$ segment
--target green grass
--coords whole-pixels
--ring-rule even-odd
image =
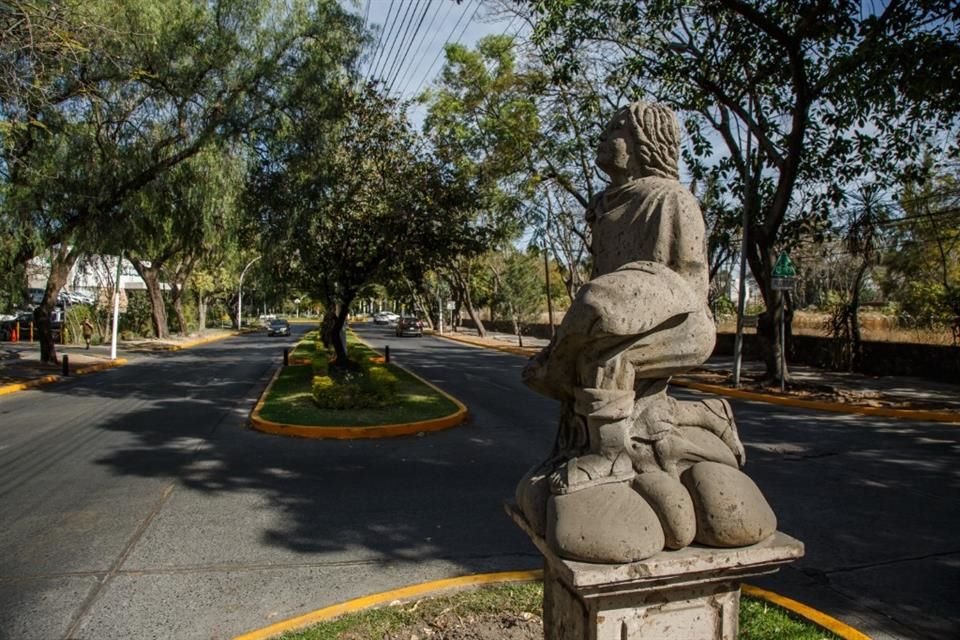
[[[321,349],[317,349],[318,331],[314,330],[306,334],[297,344],[289,356],[290,360],[302,359],[307,360],[311,360],[316,357],[327,357],[325,352]]]
[[[385,365],[398,377],[397,400],[389,406],[367,409],[327,410],[317,407],[311,396],[311,384],[314,373],[313,366],[308,364],[285,367],[268,393],[259,415],[269,421],[287,424],[314,426],[374,426],[386,424],[407,423],[447,416],[457,411],[458,407],[447,398],[400,368],[392,365]],[[301,358],[311,361],[330,358],[328,353],[316,346],[315,332],[311,332],[298,344],[290,355],[292,361]],[[374,351],[351,336],[347,343],[352,360],[359,361],[378,355]]]
[[[515,615],[526,613],[541,616],[543,591],[542,583],[500,585],[469,590],[401,605],[363,611],[320,623],[306,629],[281,635],[282,640],[338,640],[342,638],[380,638],[412,625],[423,626],[443,613],[453,612],[464,618],[474,615],[507,613]],[[837,636],[800,618],[781,608],[766,602],[744,596],[741,600],[738,640],[836,640]]]

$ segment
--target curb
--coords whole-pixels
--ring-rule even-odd
[[[871,407],[848,404],[789,398],[713,385],[680,378],[672,378],[669,384],[676,386],[728,397],[771,404],[840,413],[865,415],[944,423],[960,423],[960,412],[901,409],[885,407]],[[434,334],[438,337],[483,349],[491,349],[528,357],[532,354],[523,351],[518,347],[502,347],[495,345],[484,345],[454,337]]]
[[[529,358],[535,355],[540,349],[532,347],[525,347],[502,345],[488,345],[480,344],[458,337],[442,334],[432,333],[433,337],[437,337],[482,349],[494,350]]]
[[[195,339],[181,344],[173,344],[161,346],[152,350],[159,351],[174,352],[222,340],[229,338],[256,332],[260,329],[248,329],[241,331],[233,331],[227,334]]]
[[[794,600],[771,591],[750,585],[743,584],[740,589],[743,594],[775,604],[814,624],[830,631],[844,640],[871,640],[869,636],[827,614]]]
[[[422,583],[356,598],[275,623],[269,626],[236,636],[233,640],[267,640],[283,633],[294,631],[321,622],[381,605],[428,595],[435,595],[447,590],[484,585],[508,583],[525,583],[543,580],[543,570],[526,570],[461,576]],[[830,631],[844,640],[870,640],[869,636],[827,614],[784,596],[754,586],[743,584],[740,589],[743,594],[772,603],[787,610],[813,624]]]
[[[273,422],[259,416],[268,393],[284,368],[278,368],[265,388],[250,415],[250,422],[253,429],[275,435],[316,439],[335,439],[339,440],[360,439],[378,439],[413,435],[423,432],[434,432],[444,430],[458,425],[466,420],[468,413],[467,407],[458,400],[435,385],[396,363],[392,363],[425,385],[436,391],[454,403],[458,408],[456,412],[447,416],[409,423],[398,423],[363,427],[343,426],[320,426],[298,425]]]
[[[57,374],[52,374],[29,380],[23,382],[0,385],[0,395],[5,395],[47,384],[62,381],[64,376]],[[155,351],[173,352],[217,341],[251,332],[250,330],[241,332],[233,332],[228,334],[203,338],[177,345],[168,345],[162,348],[155,349]],[[117,358],[116,360],[88,365],[76,368],[69,377],[115,368],[127,364],[128,360],[124,358]]]
[[[119,358],[115,360],[101,363],[97,363],[76,368],[69,376],[63,376],[59,374],[51,374],[34,379],[19,383],[13,383],[0,386],[0,395],[5,395],[43,385],[60,381],[75,376],[115,368],[127,364],[127,360],[123,358]]]
[[[736,389],[675,378],[670,381],[670,385],[741,399],[779,405],[812,409],[832,412],[898,418],[922,421],[953,423],[960,422],[960,413],[956,412],[899,409],[883,407],[870,407],[837,403],[789,398]]]

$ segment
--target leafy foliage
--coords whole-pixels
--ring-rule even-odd
[[[891,3],[877,13],[864,11],[859,2],[818,2],[717,0],[694,4],[675,1],[573,0],[564,3],[528,2],[540,17],[535,36],[547,59],[557,65],[557,81],[564,82],[578,71],[587,42],[605,48],[608,76],[630,78],[635,96],[657,99],[684,113],[688,140],[683,154],[695,178],[716,184],[719,197],[747,210],[751,222],[747,232],[748,260],[768,307],[759,328],[768,341],[768,369],[777,367],[775,320],[780,294],[771,288],[770,278],[777,254],[799,238],[821,235],[833,208],[844,202],[850,186],[873,171],[892,177],[908,171],[941,129],[956,123],[959,8],[947,1]],[[723,140],[722,151],[712,141]],[[956,139],[947,143],[956,152]]]

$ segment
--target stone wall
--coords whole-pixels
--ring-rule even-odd
[[[942,345],[867,341],[863,343],[863,373],[870,375],[907,375],[953,382],[960,380],[960,348]],[[800,335],[793,337],[788,347],[788,363],[791,362],[830,369],[834,361],[834,345],[832,339],[824,337]],[[734,334],[718,334],[714,355],[733,355]],[[758,357],[756,336],[748,333],[744,338],[744,354],[748,357]]]
[[[863,373],[870,375],[906,375],[953,382],[960,381],[960,347],[942,345],[884,342],[863,342]],[[793,337],[788,352],[788,362],[830,369],[834,360],[834,346],[831,338],[815,336],[799,335]],[[718,334],[714,355],[733,355],[734,334],[728,333]],[[548,324],[530,324],[523,333],[527,336],[550,338],[550,333]],[[755,334],[745,334],[744,339],[744,354],[750,359],[758,356]],[[485,322],[487,329],[512,334],[514,326],[508,321]],[[464,328],[472,328],[472,323],[466,319],[463,324]]]

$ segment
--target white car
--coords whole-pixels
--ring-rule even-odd
[[[379,312],[374,315],[374,320],[375,324],[385,324],[389,325],[396,324],[399,318],[397,314],[390,312]]]

